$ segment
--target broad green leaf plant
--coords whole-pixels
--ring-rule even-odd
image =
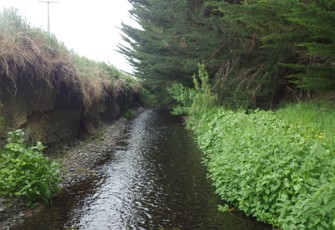
[[[16,197],[22,197],[26,202],[26,206],[33,206],[41,201],[49,205],[52,197],[59,191],[59,184],[61,179],[60,172],[60,165],[52,161],[42,154],[45,147],[40,141],[34,146],[27,146],[27,145],[24,139],[24,132],[20,129],[12,132],[8,132],[7,144],[0,151],[0,195],[11,198]]]
[[[211,94],[208,82],[200,77],[202,84],[195,80],[195,89],[189,89],[177,84],[171,93],[180,104],[174,112],[182,112],[188,116],[187,126],[194,131],[196,141],[204,154],[204,161],[217,192],[223,200],[261,221],[277,226],[284,230],[307,229],[335,229],[335,144],[327,137],[331,132],[322,132],[317,125],[306,125],[298,123],[290,123],[288,119],[284,119],[280,112],[265,111],[261,110],[248,111],[240,110],[234,111],[221,107],[211,105],[215,97]],[[199,71],[201,77],[206,76],[203,71]],[[226,211],[228,207],[222,207],[218,210]]]

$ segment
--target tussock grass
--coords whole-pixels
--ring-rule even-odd
[[[101,68],[100,64],[94,61],[88,59],[84,57],[74,54],[74,61],[76,64],[78,77],[80,78],[80,86],[82,90],[82,96],[84,107],[89,108],[93,104],[98,103],[100,99],[107,97],[110,86],[110,79],[108,79],[108,73]]]
[[[134,79],[119,71],[114,67],[107,64],[90,60],[84,57],[82,57],[67,49],[64,44],[58,41],[56,37],[40,29],[33,28],[25,22],[15,9],[4,9],[0,14],[0,86],[15,95],[20,85],[26,87],[31,86],[38,93],[41,81],[51,89],[59,92],[61,85],[65,84],[66,88],[72,92],[71,94],[79,98],[83,106],[87,110],[93,105],[106,98],[114,98],[123,93],[137,93],[141,85]],[[13,86],[7,85],[9,80]]]
[[[51,87],[58,85],[53,82],[56,78],[53,76],[57,74],[59,79],[70,85],[77,83],[75,67],[71,57],[63,44],[59,43],[54,36],[50,35],[39,29],[32,28],[24,22],[22,18],[18,15],[16,11],[12,9],[5,9],[0,15],[0,71],[2,78],[7,77],[13,81],[15,89],[18,78],[29,76],[29,80],[43,80]]]

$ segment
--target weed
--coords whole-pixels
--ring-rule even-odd
[[[328,229],[333,227],[333,213],[335,209],[335,189],[330,189],[335,180],[335,162],[333,158],[333,150],[335,146],[323,142],[318,138],[309,138],[310,129],[292,126],[276,116],[273,112],[259,111],[249,114],[243,111],[235,112],[226,110],[222,108],[218,108],[203,113],[202,118],[198,121],[201,125],[194,130],[198,144],[205,154],[205,161],[218,193],[223,199],[230,202],[240,209],[262,221],[280,226],[284,229],[299,229],[303,227],[309,229]]]
[[[335,229],[335,189],[334,128],[334,121],[333,116],[335,108],[331,103],[307,104],[292,105],[274,112],[258,110],[245,112],[244,110],[232,111],[221,107],[207,106],[205,98],[210,94],[208,90],[199,90],[200,86],[195,81],[195,89],[189,89],[177,84],[171,91],[180,103],[175,112],[184,112],[189,116],[187,124],[194,132],[196,141],[204,154],[204,162],[208,168],[210,177],[213,181],[216,191],[222,199],[260,220],[280,227],[285,230],[300,229]],[[222,211],[228,211],[227,206],[218,208]]]
[[[37,202],[42,201],[47,204],[51,201],[51,199],[59,190],[59,184],[61,179],[60,172],[60,166],[56,163],[52,162],[42,154],[45,147],[40,141],[35,146],[27,147],[23,137],[25,133],[20,129],[12,132],[8,132],[8,136],[7,143],[4,148],[0,153],[1,157],[0,164],[0,194],[11,198],[15,196],[23,197],[26,201],[27,206],[33,206],[37,204]]]
[[[204,64],[198,64],[198,76],[193,75],[194,89],[189,88],[185,87],[181,84],[174,83],[171,87],[167,89],[172,96],[179,104],[174,108],[172,113],[176,115],[185,115],[194,116],[199,114],[203,111],[211,108],[215,106],[217,98],[212,92],[210,83],[209,82],[209,77]]]
[[[125,118],[129,119],[133,118],[136,114],[136,111],[133,109],[129,109],[131,108],[128,109],[123,112],[122,111],[122,116],[126,117]]]

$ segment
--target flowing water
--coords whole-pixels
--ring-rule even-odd
[[[27,221],[20,229],[83,229],[96,230],[113,229],[183,230],[220,229],[225,230],[271,229],[271,227],[264,225],[235,212],[231,213],[221,213],[216,210],[221,202],[211,186],[211,182],[207,177],[206,169],[201,163],[201,153],[196,147],[190,134],[186,131],[178,118],[173,117],[166,111],[154,111],[146,110],[135,119],[130,127],[128,136],[120,144],[120,148],[114,152],[111,160],[102,167],[103,176],[93,181],[89,181],[72,188],[72,192],[63,194],[51,207]]]

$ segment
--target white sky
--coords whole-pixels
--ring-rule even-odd
[[[94,60],[107,62],[124,71],[132,72],[132,68],[127,62],[125,58],[115,50],[118,43],[122,43],[119,27],[122,22],[136,26],[136,22],[132,21],[128,13],[131,6],[127,0],[53,0],[59,3],[50,3],[50,31],[70,49],[72,49],[78,54]],[[18,9],[23,17],[28,21],[30,25],[37,27],[41,27],[47,31],[47,3],[38,2],[38,0],[0,0],[0,11],[5,7],[14,7]]]

